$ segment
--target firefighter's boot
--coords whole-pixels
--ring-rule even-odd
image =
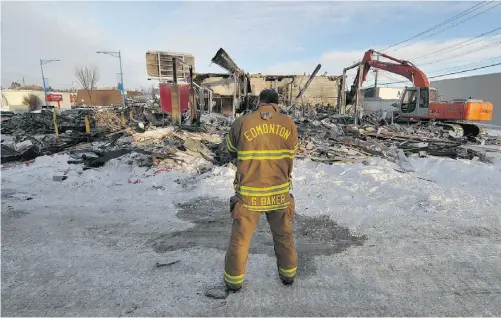
[[[292,285],[294,282],[294,278],[290,277],[283,276],[283,275],[279,273],[279,276],[281,280],[284,285]]]
[[[280,268],[277,264],[277,268],[279,276],[279,277],[283,284],[289,286],[287,285],[292,285],[294,282],[296,274],[295,276],[295,274],[292,276],[285,276],[280,269]]]
[[[242,285],[236,285],[238,286],[227,284],[229,283],[226,283],[226,287],[229,292],[235,293],[240,291],[242,287]]]

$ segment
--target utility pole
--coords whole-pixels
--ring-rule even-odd
[[[173,81],[171,89],[171,94],[172,108],[171,112],[173,121],[178,124],[181,125],[182,121],[182,115],[181,111],[180,102],[179,89],[177,79],[177,67],[176,58],[174,57],[172,58],[173,68]]]
[[[106,54],[114,57],[119,59],[120,73],[120,78],[121,76],[120,82],[121,80],[120,87],[121,85],[120,89],[122,97],[123,106],[125,106],[125,92],[123,80],[123,74],[121,56],[121,51],[119,50],[118,52],[114,51],[98,51],[95,53],[102,54]]]
[[[374,97],[378,97],[376,96],[377,94],[377,88],[378,74],[378,70],[376,67],[375,72],[375,76],[374,91]],[[377,61],[379,61],[379,54],[377,57]]]
[[[355,125],[359,125],[359,113],[362,106],[361,104],[361,100],[363,95],[361,87],[362,87],[362,80],[364,69],[364,64],[360,64],[358,72],[358,79],[356,95],[355,112]]]
[[[124,107],[125,105],[125,97],[126,95],[124,87],[123,76],[123,70],[122,68],[121,53],[119,49],[118,54],[120,67],[121,85],[122,96],[123,102]]]
[[[45,105],[47,106],[48,105],[47,94],[47,89],[44,74],[43,69],[43,65],[47,64],[51,62],[56,62],[61,60],[48,60],[40,59],[40,64],[42,77],[44,92]],[[23,80],[24,82],[24,78],[23,76]]]
[[[233,118],[235,118],[236,112],[236,107],[238,102],[237,97],[238,82],[237,81],[237,72],[233,73],[234,88],[233,97],[232,114]]]

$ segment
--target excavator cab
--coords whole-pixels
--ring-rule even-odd
[[[400,102],[401,117],[405,117],[424,118],[428,116],[429,112],[429,106],[430,102],[435,102],[438,98],[438,93],[435,88],[421,87],[406,87],[404,92],[402,95]]]

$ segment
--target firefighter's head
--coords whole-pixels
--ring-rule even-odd
[[[262,90],[259,96],[258,102],[258,106],[262,105],[271,104],[278,104],[279,101],[279,97],[278,92],[272,89],[266,89]]]

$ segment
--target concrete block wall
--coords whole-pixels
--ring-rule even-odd
[[[338,94],[338,82],[337,78],[330,77],[326,76],[320,76],[313,79],[309,88],[305,91],[303,99],[305,103],[309,103],[313,105],[318,104],[335,106],[337,104]],[[301,84],[297,87],[293,86],[292,95],[295,96],[299,93],[299,86],[303,86],[309,78],[306,76],[301,76],[295,80]]]
[[[338,96],[338,82],[337,78],[325,76],[318,76],[313,79],[309,87],[305,92],[302,99],[304,103],[329,105],[333,106],[336,105]],[[279,92],[285,96],[294,98],[299,93],[299,89],[304,86],[308,79],[308,76],[298,75],[293,78],[285,78],[278,82]],[[257,95],[261,90],[274,87],[275,83],[274,81],[265,81],[264,77],[251,77],[251,86],[253,93]]]

